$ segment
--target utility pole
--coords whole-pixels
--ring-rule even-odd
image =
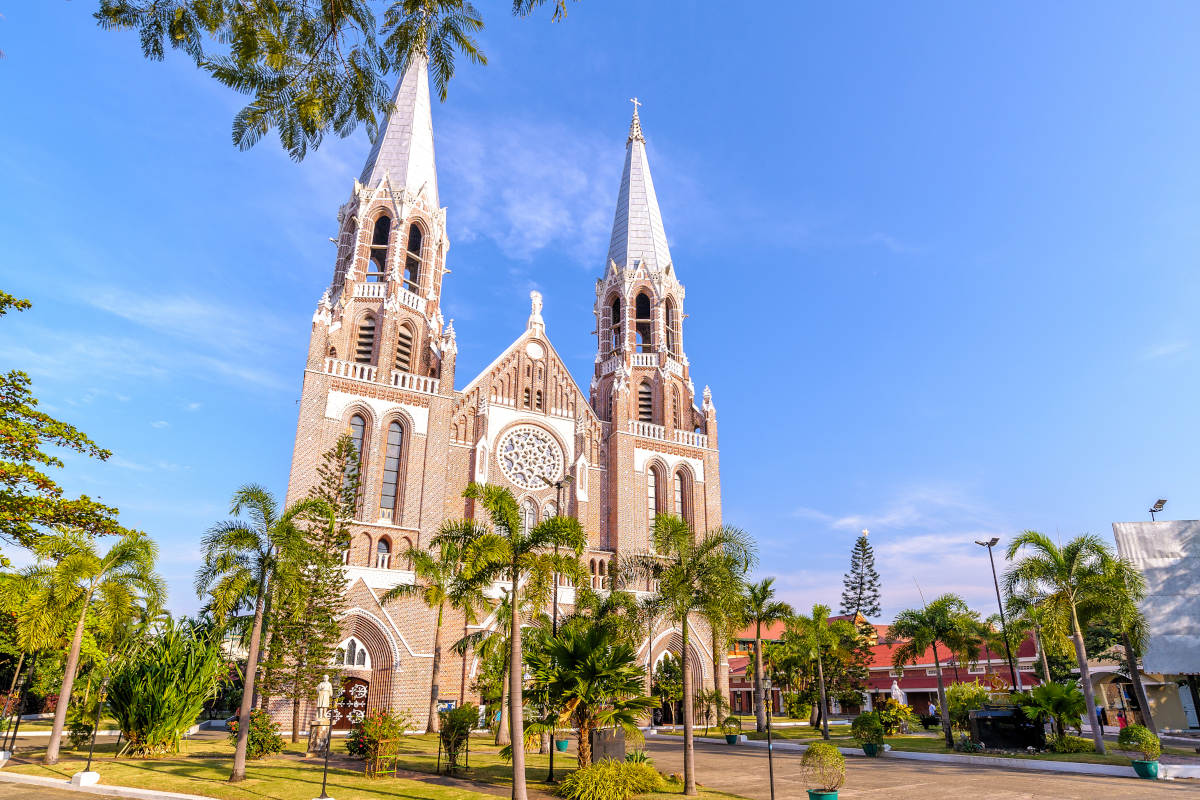
[[[999,537],[994,537],[987,541],[975,541],[977,545],[986,547],[988,551],[1002,626],[1002,631],[1007,659],[1014,685],[1017,691],[1023,691],[1020,673],[1017,671],[1010,647],[1003,602],[1000,593],[992,549],[999,541]]]

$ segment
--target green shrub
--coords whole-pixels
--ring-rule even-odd
[[[884,730],[885,735],[893,735],[906,729],[916,723],[916,718],[911,707],[901,703],[890,697],[877,704],[875,711]]]
[[[1089,753],[1094,752],[1094,745],[1092,740],[1070,735],[1056,736],[1048,743],[1048,749],[1053,752],[1066,754],[1073,753]]]
[[[558,795],[569,800],[626,800],[637,795],[660,791],[663,787],[663,779],[649,764],[625,762],[606,759],[570,773],[559,786]]]
[[[280,753],[284,748],[284,741],[278,732],[278,725],[270,720],[270,715],[262,709],[252,709],[250,716],[250,725],[247,749],[247,757],[253,759]],[[239,721],[235,719],[227,723],[230,731],[230,743],[236,746]]]
[[[393,760],[398,750],[398,744],[410,722],[409,717],[402,713],[390,713],[380,709],[376,709],[368,712],[360,722],[352,728],[347,738],[347,751],[353,758],[366,758],[365,774],[372,779],[388,769],[388,760]]]
[[[442,747],[446,754],[446,773],[452,776],[457,768],[459,756],[466,745],[471,731],[475,726],[478,716],[478,709],[475,705],[468,703],[447,711],[439,712],[440,727],[439,732]]]
[[[989,698],[990,688],[982,684],[977,679],[970,683],[956,683],[946,688],[947,703],[951,724],[955,727],[961,729],[969,728],[970,722],[969,715],[970,711],[982,708]]]
[[[795,693],[789,693],[784,696],[784,702],[785,710],[790,717],[794,719],[806,719],[810,717],[812,710],[812,704],[804,700],[803,697]]]
[[[801,759],[801,767],[807,787],[812,790],[830,792],[835,791],[841,787],[845,779],[845,758],[835,745],[824,742],[816,742],[810,744]]]
[[[851,736],[861,744],[884,744],[884,729],[877,713],[872,711],[863,713],[854,719],[851,726]]]
[[[626,755],[626,762],[638,764],[647,764],[652,765],[653,761],[645,751],[640,749],[631,751]]]
[[[1121,729],[1118,738],[1118,746],[1121,750],[1141,754],[1144,760],[1157,761],[1161,755],[1161,741],[1149,729],[1139,724],[1131,724]]]
[[[982,744],[974,741],[969,738],[966,733],[960,733],[959,738],[954,744],[954,750],[958,752],[971,753],[977,753],[982,752],[983,748]]]
[[[721,725],[721,729],[725,735],[735,735],[740,733],[742,729],[742,723],[736,716],[727,716]]]
[[[68,723],[68,739],[71,748],[78,750],[88,745],[91,739],[94,724],[81,720],[75,720]]]

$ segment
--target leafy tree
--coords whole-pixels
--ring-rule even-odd
[[[25,372],[12,370],[0,376],[0,539],[32,549],[47,528],[72,528],[95,535],[112,535],[124,533],[116,521],[117,509],[93,501],[86,494],[74,499],[66,498],[62,489],[47,473],[47,468],[64,468],[62,459],[48,452],[47,447],[56,447],[104,461],[111,457],[111,452],[98,446],[79,430],[38,410],[38,401],[30,391],[31,380]],[[10,310],[22,311],[31,307],[30,302],[0,291],[0,317]],[[9,566],[8,558],[0,554],[0,566]]]
[[[1081,691],[1073,685],[1058,683],[1045,683],[1034,687],[1031,691],[1014,694],[1013,701],[1027,717],[1039,721],[1048,717],[1054,721],[1057,735],[1060,739],[1066,737],[1068,724],[1078,728],[1082,714],[1086,708],[1086,701]]]
[[[932,649],[937,681],[940,714],[947,747],[953,747],[953,738],[939,648],[939,642],[953,652],[977,615],[969,609],[961,598],[953,594],[943,594],[921,609],[908,609],[899,613],[889,628],[887,638],[901,642],[893,651],[893,664],[900,669],[922,658],[926,650]]]
[[[677,705],[683,698],[683,674],[680,661],[667,651],[655,667],[653,681],[652,695],[658,698],[670,710],[672,725],[677,722],[675,710]]]
[[[1091,608],[1083,608],[1085,616],[1096,617],[1108,623],[1118,639],[1123,657],[1123,668],[1128,674],[1135,690],[1147,729],[1157,738],[1158,732],[1138,666],[1138,658],[1144,648],[1148,634],[1148,624],[1138,605],[1145,597],[1146,585],[1144,576],[1126,560],[1113,558],[1106,566],[1106,577],[1110,588],[1102,596],[1102,606],[1096,609],[1094,615]],[[1106,648],[1094,649],[1085,635],[1085,641],[1091,653],[1102,653]]]
[[[254,608],[251,625],[234,763],[230,782],[244,780],[248,742],[265,607],[280,561],[295,563],[297,551],[306,547],[301,522],[317,515],[324,515],[331,526],[335,524],[334,511],[324,500],[308,498],[281,509],[269,490],[252,484],[241,487],[233,496],[230,514],[238,518],[245,512],[246,519],[227,520],[212,526],[202,541],[203,560],[195,578],[195,588],[200,598],[209,595],[208,608],[216,619],[223,624],[236,610]]]
[[[50,591],[58,597],[62,608],[74,609],[78,617],[66,660],[65,670],[45,759],[48,766],[57,763],[64,726],[83,643],[86,622],[90,612],[109,624],[131,618],[137,605],[159,608],[165,598],[165,585],[154,569],[158,546],[141,531],[130,531],[117,540],[105,555],[98,554],[92,537],[78,530],[65,530],[39,538],[33,550],[39,561],[56,561],[47,574]]]
[[[824,664],[827,656],[844,656],[857,636],[857,632],[852,623],[845,620],[829,620],[831,608],[817,603],[812,609],[811,616],[797,615],[788,619],[785,641],[804,657],[816,662],[822,724],[822,738],[829,740],[828,721],[828,703],[824,670]]]
[[[522,612],[524,599],[536,609],[548,602],[553,583],[560,573],[580,584],[585,577],[578,559],[587,543],[578,521],[571,517],[555,516],[547,518],[528,531],[523,530],[517,501],[506,488],[471,482],[464,493],[465,497],[476,502],[489,517],[493,530],[478,537],[472,549],[474,562],[468,574],[484,582],[503,577],[509,580],[513,619],[509,639],[509,711],[510,737],[513,742],[523,741],[522,663]],[[527,800],[523,747],[513,747],[513,800]]]
[[[168,48],[182,51],[202,70],[220,83],[253,99],[233,119],[233,140],[242,150],[250,147],[269,131],[277,128],[282,145],[299,161],[331,131],[344,138],[364,124],[373,140],[379,131],[378,117],[392,108],[388,74],[403,71],[413,58],[428,57],[435,90],[444,101],[458,54],[477,64],[487,64],[474,36],[483,29],[483,21],[469,0],[341,0],[332,3],[313,0],[277,0],[248,3],[243,0],[100,0],[95,17],[102,29],[136,30],[144,57],[162,61]],[[545,4],[546,0],[514,0],[513,14],[524,17]],[[554,20],[566,15],[566,0],[555,0]]]
[[[466,561],[471,558],[474,544],[487,530],[471,520],[446,521],[431,543],[431,550],[409,547],[407,555],[417,579],[413,584],[400,584],[387,591],[380,599],[384,603],[405,597],[419,597],[430,609],[436,609],[428,718],[426,732],[438,733],[440,720],[437,707],[441,665],[443,620],[447,607],[461,612],[467,624],[476,623],[476,613],[487,605],[483,592],[485,586],[477,577],[466,574]]]
[[[958,682],[950,686],[946,691],[949,714],[953,725],[961,729],[969,728],[969,711],[981,708],[989,700],[990,688],[979,683],[977,679],[971,682]]]
[[[875,617],[881,613],[879,584],[880,579],[876,570],[873,550],[865,530],[857,539],[852,552],[850,568],[843,578],[844,587],[841,599],[841,614],[850,615],[860,613],[865,617]]]
[[[1033,531],[1025,531],[1010,542],[1007,552],[1008,561],[1012,561],[1023,551],[1027,553],[1005,573],[1005,585],[1011,595],[1020,586],[1038,587],[1041,598],[1038,604],[1061,626],[1071,630],[1089,721],[1096,720],[1095,701],[1080,613],[1081,607],[1092,612],[1110,605],[1115,601],[1111,594],[1115,589],[1111,580],[1114,559],[1109,549],[1099,538],[1092,535],[1081,535],[1060,547],[1043,534]],[[1099,725],[1091,724],[1095,751],[1104,755],[1105,747]]]
[[[738,592],[746,574],[754,560],[753,546],[749,537],[741,530],[727,526],[697,536],[683,519],[669,514],[656,515],[653,533],[654,552],[632,556],[630,563],[636,574],[657,582],[666,617],[679,626],[681,633],[681,667],[683,676],[684,772],[684,794],[696,795],[693,724],[694,692],[700,687],[692,687],[689,642],[692,621],[712,602],[712,597]]]
[[[761,732],[766,729],[766,719],[763,680],[763,659],[762,630],[763,624],[787,620],[793,613],[792,608],[784,602],[775,600],[774,577],[768,577],[757,583],[748,585],[746,590],[744,615],[746,620],[755,626],[754,654],[754,703],[757,731]]]

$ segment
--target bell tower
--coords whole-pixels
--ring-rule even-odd
[[[716,417],[707,388],[703,406],[698,405],[683,336],[685,291],[673,264],[650,170],[638,110],[637,98],[627,139],[625,159],[604,275],[596,282],[594,311],[598,346],[591,388],[591,404],[598,417],[607,424],[610,489],[610,536],[623,547],[648,547],[653,514],[667,512],[680,515],[700,531],[719,524],[720,510],[716,463]],[[716,495],[707,496],[710,484]]]

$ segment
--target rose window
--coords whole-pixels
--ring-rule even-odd
[[[546,489],[545,481],[557,481],[562,473],[563,453],[556,440],[543,429],[532,426],[519,426],[506,433],[500,440],[496,453],[501,468],[506,477],[517,486],[530,490]]]

